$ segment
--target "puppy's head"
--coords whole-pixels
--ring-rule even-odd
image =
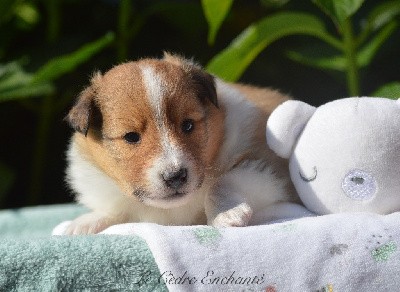
[[[92,79],[91,85],[83,91],[67,116],[67,120],[76,131],[81,149],[90,160],[117,182],[123,192],[148,205],[163,208],[170,208],[184,205],[202,184],[222,143],[223,133],[223,112],[218,108],[216,91],[213,77],[205,72],[198,66],[190,61],[174,56],[166,54],[163,60],[147,59],[116,66],[103,75],[97,73]]]

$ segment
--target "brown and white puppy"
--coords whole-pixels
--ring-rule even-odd
[[[216,226],[243,226],[253,223],[258,213],[277,202],[293,200],[287,187],[288,177],[285,162],[276,157],[265,145],[265,125],[267,118],[274,108],[289,98],[276,91],[242,85],[228,84],[209,75],[193,62],[177,56],[166,54],[163,59],[145,59],[116,66],[104,74],[96,73],[91,80],[91,85],[82,92],[66,118],[75,131],[68,152],[67,181],[76,194],[77,201],[93,211],[75,219],[67,230],[67,234],[96,233],[113,224],[129,222],[151,222],[168,225],[210,224]]]

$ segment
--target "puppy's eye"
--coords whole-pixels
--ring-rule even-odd
[[[182,122],[181,128],[184,133],[189,133],[193,131],[194,129],[194,121],[190,119],[187,119]]]
[[[141,137],[139,133],[135,132],[127,132],[123,137],[126,142],[130,144],[136,144],[140,142]]]

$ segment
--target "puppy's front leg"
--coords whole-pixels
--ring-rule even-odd
[[[122,222],[114,218],[107,217],[101,214],[96,213],[92,211],[91,213],[87,213],[80,216],[72,221],[71,223],[66,229],[64,233],[66,235],[75,235],[94,234],[98,233],[102,231],[110,226]]]
[[[241,227],[246,226],[249,222],[253,212],[250,206],[246,202],[244,197],[230,182],[229,177],[224,177],[215,185],[206,200],[206,212],[208,224],[217,227]]]
[[[274,168],[268,165],[267,161],[261,160],[247,160],[221,177],[209,194],[206,203],[206,212],[209,225],[218,226],[244,226],[256,223],[255,219],[261,216],[258,214],[268,215],[268,208],[279,202],[288,202],[293,201],[292,195],[287,190],[288,178],[277,178]]]

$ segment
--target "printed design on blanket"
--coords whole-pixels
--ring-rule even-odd
[[[209,226],[205,226],[207,227],[201,227],[193,229],[192,232],[198,243],[199,243],[204,246],[216,246],[221,239],[222,238],[222,234],[219,229]]]
[[[343,244],[342,243],[338,244],[332,245],[330,249],[329,248],[329,252],[332,256],[337,255],[341,255],[347,252],[347,251],[349,247],[347,244]]]
[[[370,238],[367,240],[368,244],[366,247],[366,249],[370,250],[372,258],[377,262],[384,262],[388,261],[391,255],[397,250],[397,246],[396,242],[392,240],[392,235],[389,234],[388,229],[384,229],[385,232],[381,234],[382,233],[376,234],[372,234]]]
[[[331,284],[327,284],[327,285],[316,291],[319,292],[331,292],[335,291],[333,289],[333,285]]]
[[[277,292],[276,288],[274,286],[270,285],[271,286],[267,286],[265,290],[265,292]]]
[[[382,245],[375,249],[371,251],[372,256],[376,262],[384,262],[388,260],[391,254],[393,254],[397,249],[397,245],[392,241],[391,241],[387,243],[383,245]]]
[[[285,232],[292,232],[296,230],[297,230],[298,227],[297,224],[293,223],[289,223],[285,224],[279,224],[271,231],[275,233],[280,232],[278,233]]]
[[[254,286],[249,286],[243,287],[244,289],[239,291],[254,292],[279,292],[274,285],[270,285],[261,290],[258,288],[252,287]],[[230,290],[228,291],[232,291],[234,290]]]

